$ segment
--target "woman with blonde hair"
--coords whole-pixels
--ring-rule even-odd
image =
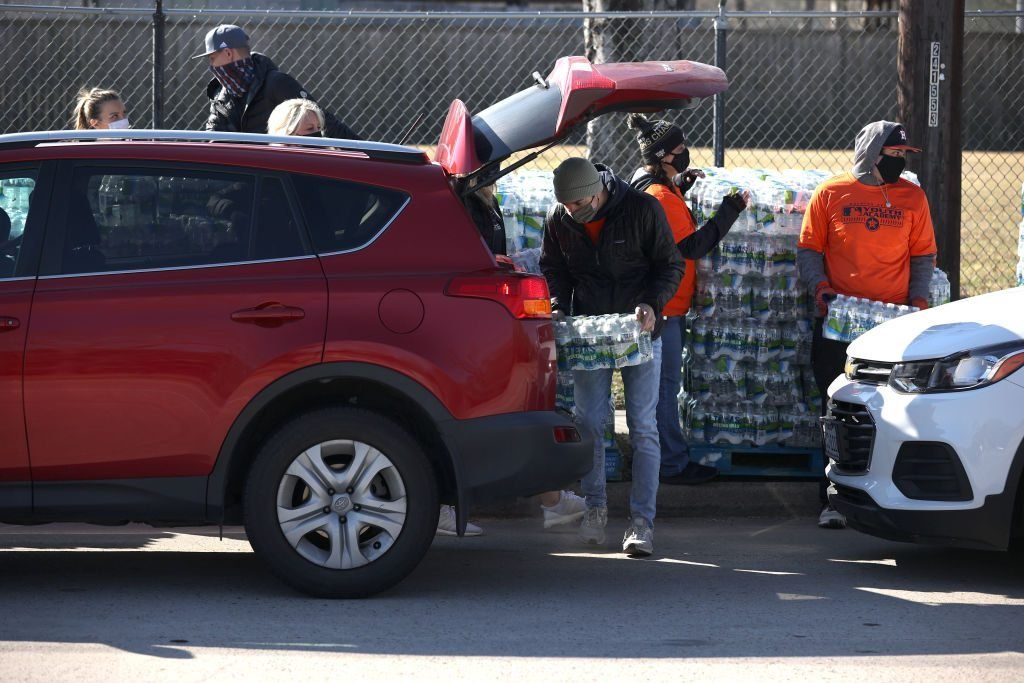
[[[323,136],[325,117],[322,109],[314,102],[308,99],[296,98],[283,101],[273,109],[268,119],[268,134],[273,135],[319,137]]]
[[[83,88],[78,94],[74,105],[71,123],[76,130],[103,129],[128,129],[130,125],[123,102],[118,92],[113,90],[97,88]]]

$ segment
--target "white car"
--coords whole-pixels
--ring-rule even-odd
[[[962,300],[888,321],[858,338],[849,347],[845,373],[829,386],[828,416],[822,418],[826,454],[829,458],[830,501],[854,529],[888,539],[1006,550],[1012,538],[1022,535],[1024,442],[1024,287]]]

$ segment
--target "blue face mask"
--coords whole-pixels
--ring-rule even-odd
[[[235,97],[241,97],[247,93],[255,77],[255,65],[253,59],[249,56],[222,66],[211,66],[210,68],[215,77],[224,89],[231,95]]]

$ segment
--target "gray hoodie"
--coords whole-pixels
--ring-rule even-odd
[[[885,121],[879,121],[868,124],[860,131],[856,138],[854,152],[854,164],[852,168],[852,173],[856,179],[867,185],[877,186],[880,182],[873,176],[873,170],[877,159],[881,152],[883,143],[899,124],[895,122]]]
[[[853,176],[860,182],[866,185],[876,186],[880,184],[874,176],[873,171],[884,142],[899,123],[888,121],[877,121],[867,125],[857,134],[854,151],[854,164],[851,170]],[[828,280],[825,273],[823,254],[808,248],[800,248],[797,255],[798,275],[813,295],[817,284]],[[909,299],[920,298],[927,299],[935,260],[934,255],[910,257],[910,270]]]

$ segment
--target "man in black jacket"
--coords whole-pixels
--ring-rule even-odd
[[[630,438],[634,450],[630,507],[631,522],[623,539],[623,551],[631,555],[650,555],[653,551],[653,525],[660,464],[660,451],[656,415],[659,393],[662,309],[675,293],[683,274],[684,264],[660,204],[655,198],[634,189],[603,166],[596,167],[584,158],[570,158],[553,171],[556,203],[547,213],[540,265],[550,288],[554,316],[635,313],[643,330],[653,333],[654,361],[622,369]],[[581,480],[587,508],[580,528],[581,538],[588,543],[603,545],[607,520],[607,504],[603,438],[613,370],[607,368],[573,371],[577,419],[594,438],[594,468]]]
[[[206,92],[210,100],[210,113],[204,129],[211,131],[266,133],[268,118],[275,107],[282,102],[293,98],[313,99],[301,84],[291,76],[280,71],[269,57],[251,51],[248,35],[238,26],[227,24],[211,29],[205,36],[205,52],[192,58],[207,57],[214,77],[208,84]],[[343,139],[361,139],[354,131],[325,110],[325,136]]]

